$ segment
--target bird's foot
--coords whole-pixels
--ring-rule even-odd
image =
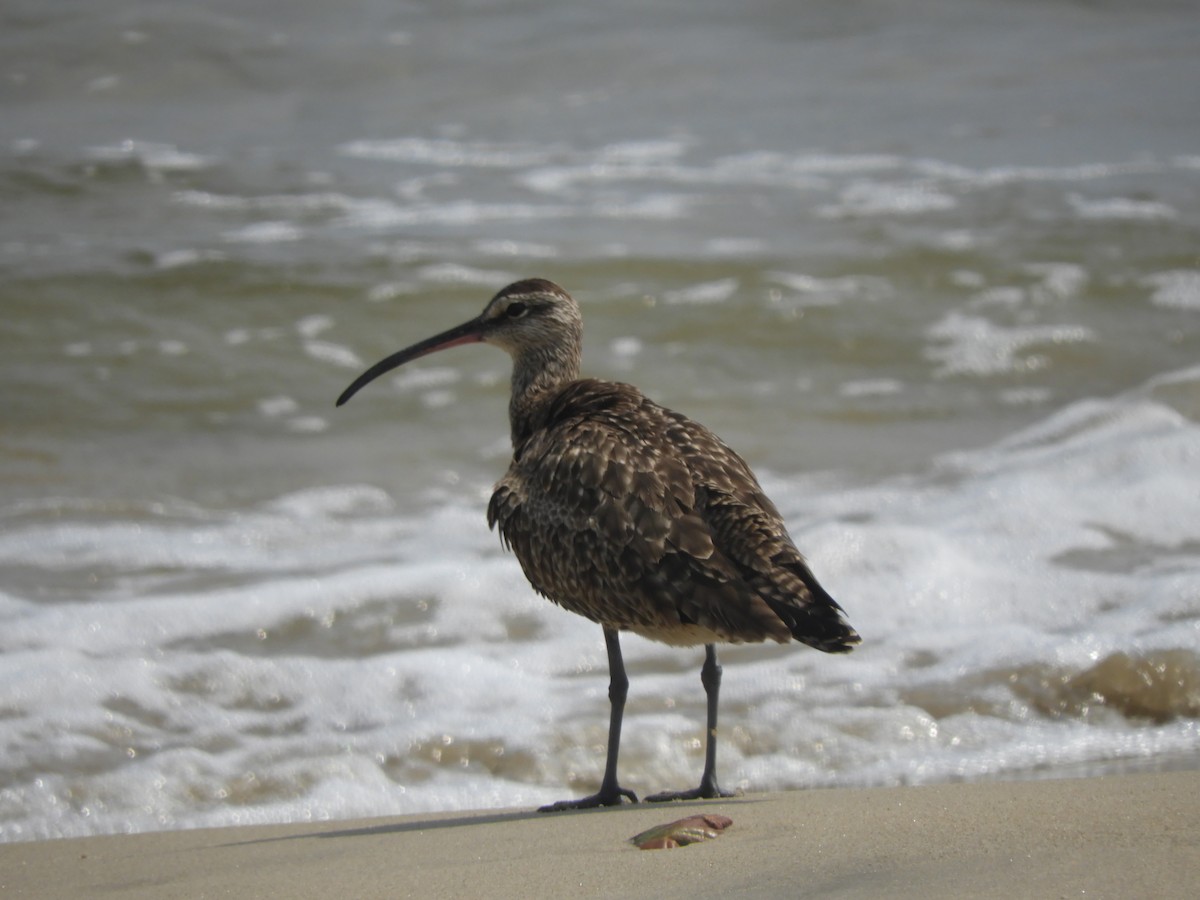
[[[538,812],[556,812],[570,810],[588,809],[605,806],[619,806],[626,799],[633,803],[637,803],[638,799],[635,793],[630,790],[615,786],[608,788],[602,787],[600,791],[595,794],[574,800],[559,801],[539,808]]]
[[[715,799],[730,798],[736,796],[734,793],[721,790],[715,781],[705,779],[697,788],[680,791],[665,791],[646,797],[645,801],[654,803],[704,799]]]

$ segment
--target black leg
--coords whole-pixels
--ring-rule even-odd
[[[663,792],[646,798],[648,802],[660,802],[676,800],[711,799],[734,796],[722,791],[717,782],[716,771],[717,726],[719,695],[722,669],[717,660],[714,644],[706,644],[705,649],[705,660],[701,673],[701,680],[706,693],[707,703],[707,732],[705,765],[700,784],[696,789],[683,791]]]
[[[576,800],[560,801],[540,808],[539,812],[548,812],[618,805],[626,798],[635,803],[638,798],[632,791],[622,788],[617,781],[617,768],[623,712],[628,690],[628,681],[620,648],[618,631],[605,627],[604,632],[610,672],[609,696],[611,708],[605,771],[600,789],[596,794]]]

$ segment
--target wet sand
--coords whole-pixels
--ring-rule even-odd
[[[851,897],[931,898],[942,897],[1193,897],[1200,876],[1200,771],[1064,780],[887,789],[841,789],[749,795],[725,801],[547,815],[524,811],[414,816],[330,823],[207,829],[0,845],[0,896],[52,899],[103,896],[124,898],[307,897],[383,898],[490,897]],[[670,850],[638,851],[627,840],[641,830],[697,812],[715,812],[732,818],[732,827],[713,841]]]

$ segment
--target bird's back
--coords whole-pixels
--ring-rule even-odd
[[[744,461],[704,426],[652,402],[630,385],[584,378],[570,383],[539,404],[524,433],[515,436],[514,462],[495,488],[487,517],[516,555],[533,587],[559,605],[604,625],[676,645],[794,639],[828,652],[845,652],[860,641],[834,600],[820,586],[787,533],[783,520]]]

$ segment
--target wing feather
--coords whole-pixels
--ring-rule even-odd
[[[493,493],[487,519],[517,556],[533,587],[558,604],[607,626],[633,630],[671,642],[800,640],[826,650],[845,650],[858,641],[831,597],[821,588],[787,534],[782,519],[743,460],[702,425],[651,402],[629,385],[584,379],[573,383],[558,395],[514,452],[514,462]]]

